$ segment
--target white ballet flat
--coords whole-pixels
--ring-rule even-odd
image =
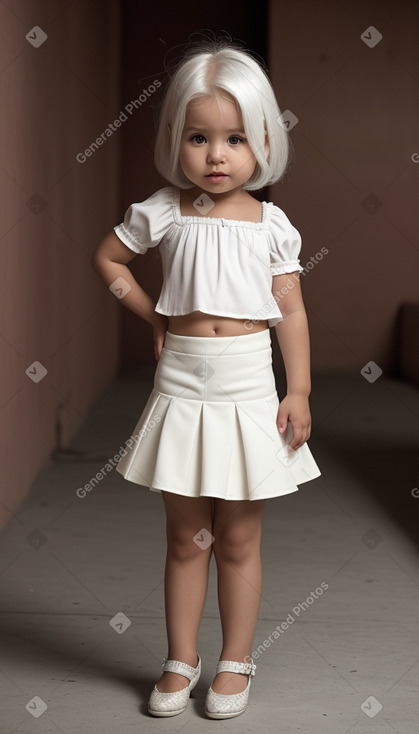
[[[210,687],[207,693],[205,707],[205,713],[209,718],[216,719],[232,718],[245,712],[248,702],[249,694],[251,683],[251,676],[255,675],[256,666],[253,662],[249,663],[242,663],[234,661],[223,661],[217,662],[216,675],[221,672],[230,672],[247,674],[249,678],[247,686],[245,690],[236,694],[227,695],[216,693]]]
[[[163,692],[159,691],[156,684],[150,696],[148,704],[148,711],[151,715],[161,717],[168,717],[178,715],[186,710],[191,691],[195,687],[199,680],[201,672],[201,659],[198,654],[198,663],[196,669],[185,663],[179,661],[163,659],[162,667],[164,671],[177,673],[187,677],[190,681],[189,685],[185,688],[179,691],[171,692]]]

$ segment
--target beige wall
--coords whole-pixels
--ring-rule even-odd
[[[2,285],[0,292],[0,384],[1,446],[0,527],[6,523],[27,493],[34,476],[56,446],[56,423],[60,413],[63,445],[67,445],[84,420],[87,410],[115,372],[118,360],[119,306],[90,268],[90,256],[99,240],[109,231],[117,218],[119,181],[117,133],[82,164],[75,157],[100,135],[119,112],[119,3],[105,0],[98,4],[83,1],[46,3],[36,0],[0,4],[0,21],[3,31],[0,52],[1,121],[0,126],[0,196],[2,204],[0,223],[0,250]],[[36,49],[24,37],[36,25],[48,35],[46,41]],[[48,370],[46,376],[36,384],[25,372],[37,360]]]
[[[330,251],[302,280],[311,333],[313,369],[357,373],[370,360],[376,361],[386,374],[397,374],[399,351],[397,347],[397,319],[401,303],[418,300],[419,251],[418,244],[418,201],[419,162],[412,162],[411,155],[419,152],[418,126],[419,112],[418,75],[419,49],[417,38],[419,7],[417,3],[374,2],[374,8],[360,0],[345,3],[271,0],[269,30],[271,75],[282,111],[290,109],[299,121],[290,132],[295,152],[294,164],[283,182],[272,188],[272,199],[284,209],[303,236],[302,265],[306,263],[324,246]],[[382,34],[382,40],[372,49],[359,38],[372,25]],[[419,340],[417,329],[410,337]]]

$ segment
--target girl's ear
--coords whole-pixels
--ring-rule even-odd
[[[269,140],[268,134],[266,132],[265,137],[265,144],[264,148],[265,154],[266,159],[268,159],[270,151]]]

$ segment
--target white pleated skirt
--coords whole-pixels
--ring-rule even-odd
[[[296,491],[299,485],[320,476],[320,471],[306,443],[294,453],[287,450],[293,434],[290,422],[285,434],[280,434],[276,423],[279,404],[272,365],[271,331],[267,330],[233,337],[207,337],[181,336],[166,332],[164,344],[154,377],[154,386],[116,470],[128,480],[157,492],[166,491],[190,497],[211,497],[229,500],[259,500],[283,495]]]

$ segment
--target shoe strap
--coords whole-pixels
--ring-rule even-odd
[[[221,660],[217,662],[216,674],[223,672],[228,672],[241,673],[253,676],[255,675],[256,667],[257,666],[253,663],[253,659],[250,663],[244,663],[233,661],[229,661]]]
[[[199,665],[199,655],[198,657],[198,664],[196,668],[193,667],[183,662],[164,658],[163,659],[162,667],[165,672],[169,672],[178,673],[186,677],[191,680],[195,677],[197,673],[197,669]]]

